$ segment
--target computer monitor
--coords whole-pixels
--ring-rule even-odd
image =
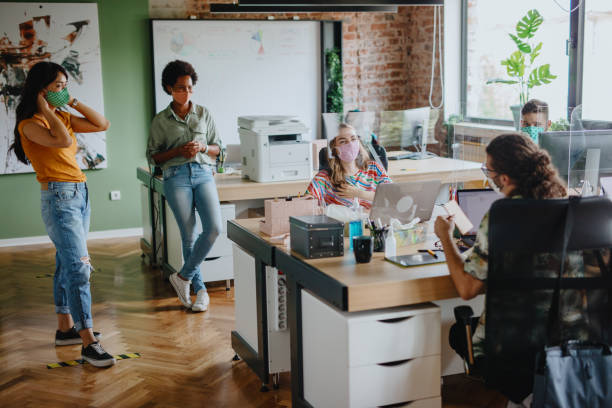
[[[398,111],[382,111],[380,115],[380,143],[388,149],[393,148],[398,148],[402,150],[407,150],[413,147],[417,152],[404,153],[396,157],[415,159],[422,159],[434,156],[426,151],[426,146],[430,141],[429,129],[430,107],[421,108]]]
[[[457,201],[459,206],[466,215],[474,227],[464,235],[468,236],[475,236],[482,220],[484,216],[494,202],[504,196],[491,189],[461,189],[457,191]]]
[[[599,176],[612,176],[612,129],[600,130],[564,131],[545,132],[541,133],[539,137],[541,147],[549,152],[553,164],[557,169],[561,178],[568,181],[568,171],[582,173],[578,176],[585,177],[584,173],[587,167],[587,154],[590,149],[599,150]],[[571,167],[567,165],[571,162]]]
[[[602,177],[601,180],[602,194],[608,197],[608,198],[612,199],[612,177]]]
[[[376,112],[372,111],[368,112],[360,111],[349,111],[346,115],[345,122],[354,127],[358,136],[364,141],[369,141],[372,133],[377,133],[378,116]]]

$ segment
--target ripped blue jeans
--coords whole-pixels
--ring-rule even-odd
[[[90,219],[90,209],[88,193],[86,183],[62,182],[48,182],[48,190],[41,190],[41,203],[42,217],[48,234],[56,249],[56,269],[54,277],[54,291],[55,313],[60,314],[71,314],[77,331],[93,327],[91,308],[90,278],[91,266],[86,241]]]

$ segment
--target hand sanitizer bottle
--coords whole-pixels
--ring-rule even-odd
[[[387,235],[385,241],[385,258],[395,257],[396,255],[396,240],[394,236],[394,231],[393,226],[390,226],[387,232]]]

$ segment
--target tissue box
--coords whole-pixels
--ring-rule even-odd
[[[410,245],[426,241],[427,223],[419,223],[412,228],[404,230],[394,230],[394,234],[396,241],[398,247]]]
[[[274,236],[289,233],[290,229],[289,220],[289,216],[311,215],[315,215],[319,213],[318,201],[310,196],[305,197],[295,197],[290,200],[284,198],[278,199],[270,199],[264,201],[265,220],[260,225],[260,231],[268,235]]]

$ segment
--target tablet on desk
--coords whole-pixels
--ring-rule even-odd
[[[400,266],[407,267],[419,266],[424,265],[440,263],[444,263],[446,261],[444,252],[436,252],[437,258],[427,253],[420,253],[390,257],[385,259],[391,262]]]

